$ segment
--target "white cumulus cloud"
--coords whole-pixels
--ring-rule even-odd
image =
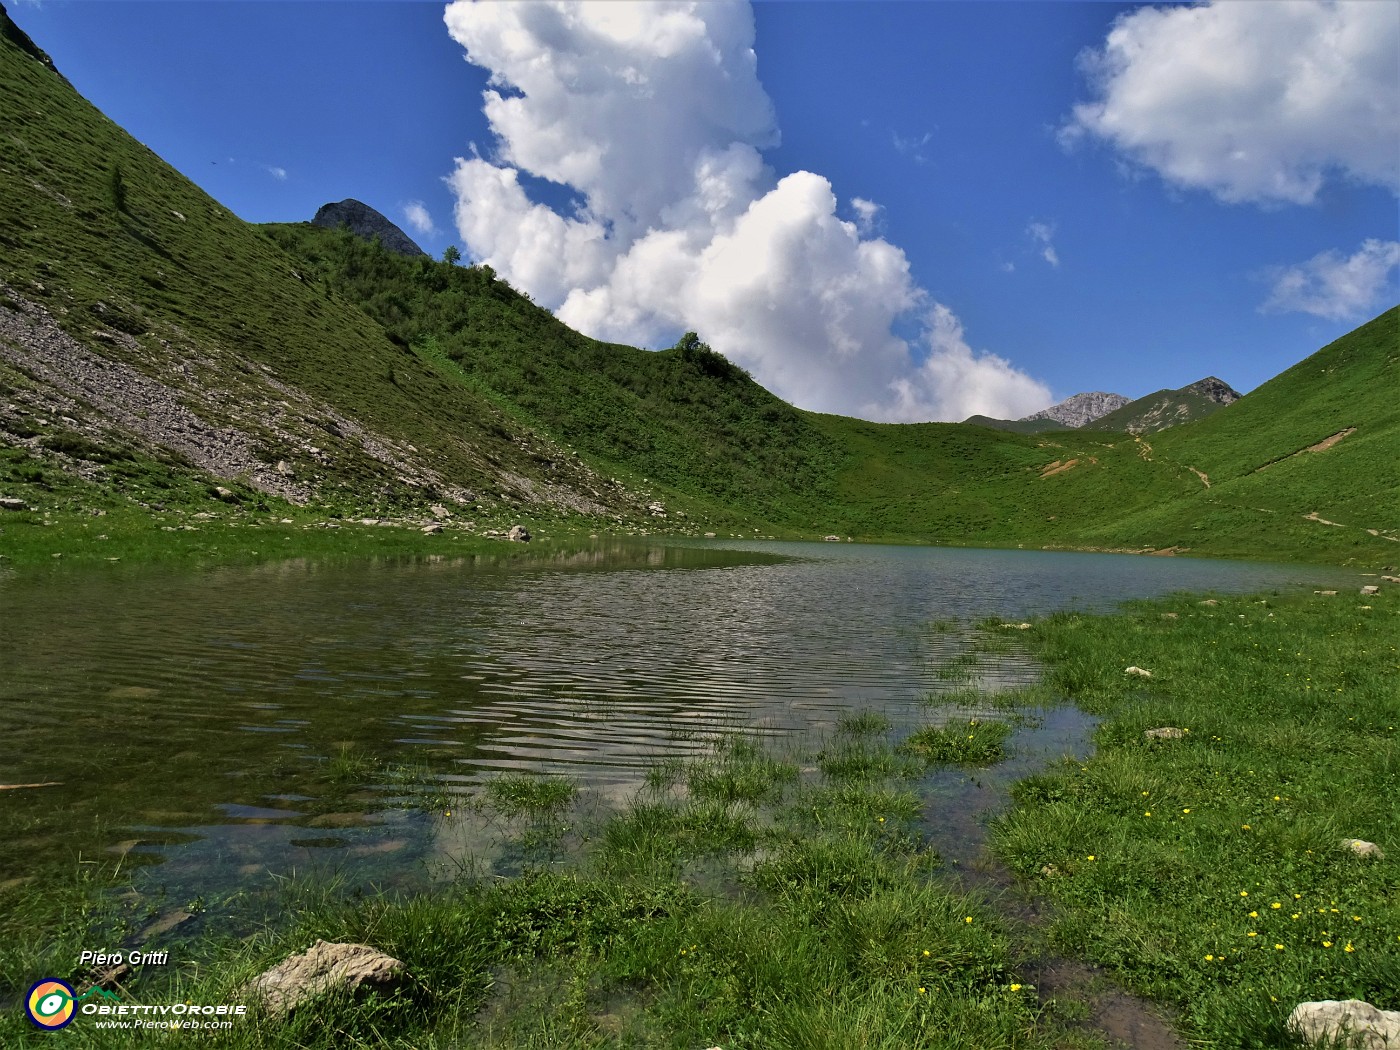
[[[482,103],[495,139],[490,149],[459,160],[448,181],[456,195],[455,221],[469,252],[574,327],[599,338],[653,346],[690,328],[774,392],[806,408],[884,419],[958,419],[977,411],[1016,417],[1050,404],[1050,391],[1001,358],[969,349],[955,317],[914,283],[904,251],[874,233],[881,208],[862,197],[849,201],[855,221],[842,220],[830,181],[806,170],[778,177],[761,154],[779,140],[773,105],[757,79],[753,14],[746,2],[486,3],[458,0],[445,8],[447,29],[473,62],[491,73]],[[550,181],[573,192],[573,208],[552,208],[531,198],[527,176]],[[911,343],[895,334],[895,325],[922,318],[923,335]]]
[[[405,220],[412,229],[421,235],[432,235],[438,231],[429,211],[422,201],[413,200],[404,205],[402,210]]]
[[[1329,176],[1400,190],[1400,93],[1397,89],[1397,66],[1400,62],[1400,4],[1378,0],[1279,0],[1254,3],[1218,1],[1200,6],[1143,7],[1117,18],[1102,47],[1081,55],[1081,64],[1098,98],[1076,105],[1060,136],[1064,143],[1095,136],[1179,187],[1206,189],[1225,202],[1311,203]]]
[[[1267,311],[1303,312],[1327,319],[1341,321],[1362,319],[1380,307],[1392,305],[1395,295],[1395,287],[1390,278],[1390,273],[1400,267],[1400,242],[1368,239],[1348,258],[1333,250],[1322,252],[1302,264],[1270,270],[1268,274],[1273,284],[1271,296],[1260,309]]]

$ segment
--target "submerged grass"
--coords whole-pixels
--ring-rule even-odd
[[[122,987],[124,1002],[240,1002],[248,979],[318,938],[370,944],[404,961],[413,980],[391,996],[372,999],[321,997],[281,1024],[255,1014],[226,1031],[202,1033],[202,1044],[214,1047],[648,1047],[811,1050],[880,1047],[1049,1048],[1059,1028],[1018,980],[1008,935],[986,903],[939,882],[939,862],[915,833],[922,804],[903,776],[907,765],[863,718],[858,745],[865,760],[863,774],[798,777],[798,763],[744,740],[722,741],[709,757],[667,766],[626,807],[588,828],[586,845],[562,863],[529,869],[512,878],[465,876],[431,894],[346,896],[334,888],[292,884],[280,913],[288,919],[248,939],[196,944],[169,968],[138,971]],[[506,775],[482,787],[477,804],[486,811],[531,819],[499,826],[506,836],[529,837],[534,821],[556,818],[574,802],[574,785],[554,779]],[[75,951],[100,931],[98,895],[78,893],[61,917],[68,930],[43,957],[5,957],[7,974],[74,974]],[[48,1038],[14,1010],[0,1012],[0,1041],[9,1046]],[[75,1046],[103,1046],[92,1017],[79,1017],[66,1034]],[[342,763],[350,779],[366,772],[350,753]]]
[[[1400,593],[1393,587],[1378,595],[1330,594],[1211,599],[1177,598],[1138,604],[1116,617],[1059,613],[1026,632],[1061,693],[1102,718],[1094,757],[1029,778],[1016,791],[1017,806],[996,824],[993,837],[1000,856],[1059,906],[1055,934],[1063,948],[1110,967],[1133,988],[1176,1006],[1194,1046],[1225,1048],[1287,1045],[1283,1021],[1299,1001],[1360,998],[1392,1010],[1400,1007],[1400,798]],[[1384,860],[1363,860],[1342,845],[1344,837],[1376,842],[1390,855]],[[1151,729],[1180,729],[1162,739],[1144,735]]]
[[[925,726],[915,731],[901,745],[901,750],[924,758],[929,761],[984,764],[994,763],[1004,757],[1004,742],[1013,730],[1008,723],[973,718],[961,723]]]

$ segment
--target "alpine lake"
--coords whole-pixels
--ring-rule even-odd
[[[466,871],[510,876],[529,863],[473,801],[494,779],[520,774],[564,779],[578,787],[577,814],[604,813],[634,797],[650,768],[707,754],[724,738],[744,734],[796,756],[820,747],[842,720],[870,711],[887,719],[895,736],[941,718],[977,717],[964,700],[969,683],[988,693],[1035,680],[1039,670],[1017,641],[1016,622],[1060,609],[1109,610],[1121,601],[1180,591],[1230,593],[1333,586],[1352,578],[1341,569],[1126,555],[724,540],[662,546],[608,541],[507,563],[489,556],[368,562],[295,560],[190,571],[138,566],[82,575],[0,578],[0,879],[0,885],[35,884],[89,864],[112,871],[158,908],[178,909],[188,935],[207,922],[236,923],[275,913],[278,888],[294,878],[333,879],[348,890],[419,891]],[[1003,762],[987,769],[936,768],[919,785],[929,843],[953,864],[976,858],[986,817],[1005,803],[1008,784],[1062,757],[1090,752],[1094,720],[1067,705],[1020,713]],[[1011,624],[995,653],[970,652],[975,623],[990,616]]]

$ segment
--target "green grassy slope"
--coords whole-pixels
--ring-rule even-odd
[[[1353,331],[1207,419],[1149,437],[1153,457],[1203,472],[1212,484],[1197,483],[1189,498],[1125,516],[1116,526],[1119,531],[1150,530],[1172,542],[1225,545],[1244,550],[1286,549],[1311,557],[1378,557],[1394,564],[1400,555],[1400,527],[1400,345],[1400,310],[1397,306]],[[1351,430],[1328,449],[1306,450]],[[1310,519],[1309,514],[1337,524],[1329,525]]]
[[[1072,429],[1064,424],[1052,419],[1018,420],[1001,419],[980,415],[973,415],[962,421],[966,425],[1024,434]]]
[[[1174,471],[1153,472],[1115,444],[1112,436],[1085,436],[1073,431],[1020,435],[958,424],[878,424],[832,416],[819,417],[828,434],[852,451],[848,467],[840,472],[832,508],[839,531],[854,533],[890,532],[945,543],[963,542],[1038,546],[1076,543],[1075,536],[1101,514],[1118,514],[1125,508],[1172,496],[1179,490]],[[1126,492],[1116,491],[1120,482],[1127,482]]]
[[[440,476],[492,498],[524,499],[501,479],[508,473],[596,489],[596,480],[548,450],[491,400],[451,382],[354,306],[296,270],[296,264],[261,231],[235,217],[79,97],[63,79],[7,38],[0,44],[0,242],[0,311],[37,305],[83,346],[166,383],[182,398],[194,397],[193,387],[224,392],[200,405],[199,414],[210,425],[231,425],[252,435],[267,462],[282,460],[313,485],[321,502],[361,505],[431,499],[431,486],[405,484],[405,472]],[[39,395],[31,368],[15,363],[13,345],[9,364],[0,356],[0,444],[8,446],[0,478],[7,491],[48,506],[58,498],[26,477],[44,466],[43,440],[55,421],[42,411],[11,412],[2,396]],[[370,454],[363,442],[323,427],[333,411],[394,444],[399,465]],[[62,489],[107,491],[114,481],[99,455],[60,461],[90,475],[87,487],[70,479]],[[200,475],[194,465],[174,457],[165,470]]]
[[[1153,433],[1202,419],[1220,410],[1222,406],[1218,402],[1188,387],[1177,389],[1164,389],[1135,400],[1087,424],[1084,429],[1117,432]]]
[[[700,343],[654,353],[628,346],[598,342],[572,330],[482,267],[448,268],[388,253],[345,232],[299,224],[267,227],[268,235],[297,259],[304,270],[360,306],[399,341],[438,363],[465,388],[482,392],[532,426],[577,449],[602,468],[688,495],[718,513],[735,506],[770,521],[802,521],[810,502],[830,488],[833,468],[844,454],[807,416],[759,386],[744,372]]]

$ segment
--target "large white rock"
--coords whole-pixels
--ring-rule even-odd
[[[1290,1014],[1286,1027],[1311,1045],[1352,1050],[1400,1050],[1400,1011],[1385,1011],[1361,1000],[1333,1001],[1301,1002]]]
[[[1352,838],[1346,838],[1341,840],[1342,847],[1347,849],[1357,856],[1379,860],[1384,859],[1385,854],[1377,844],[1364,840]]]
[[[346,943],[333,943],[319,940],[305,952],[292,956],[252,980],[244,989],[244,996],[260,1005],[272,1016],[287,1017],[302,1003],[329,991],[342,990],[353,993],[362,988],[388,990],[398,985],[406,975],[403,963],[367,945]]]

